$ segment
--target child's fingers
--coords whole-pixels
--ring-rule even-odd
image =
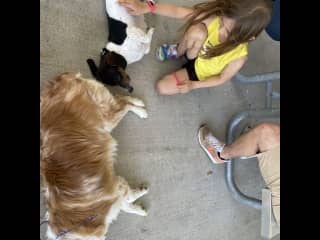
[[[126,11],[131,14],[134,13],[134,9],[131,8],[127,6],[122,6],[125,7]]]
[[[179,90],[180,93],[186,93],[188,90],[185,84],[183,84],[178,86],[177,86]]]
[[[185,87],[185,83],[181,82],[177,83],[176,86],[180,89],[186,88]]]
[[[118,0],[118,3],[122,5],[123,4],[128,4],[130,2],[126,0]]]
[[[133,11],[133,10],[127,7],[126,8],[126,9],[128,13],[132,13]]]
[[[124,0],[118,0],[117,3],[122,6],[124,4]]]
[[[136,14],[136,10],[132,3],[128,2],[128,0],[119,0],[118,2],[120,6],[121,6],[125,7],[128,13],[132,15],[135,15]]]
[[[126,0],[118,0],[118,4],[125,7],[129,7],[133,4],[130,4],[130,2]]]
[[[182,93],[183,89],[182,85],[177,85],[177,87],[179,90],[180,93],[181,91]]]
[[[129,8],[126,9],[129,14],[133,15],[135,12],[135,11]]]

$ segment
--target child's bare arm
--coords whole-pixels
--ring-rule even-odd
[[[173,4],[165,3],[156,3],[154,13],[157,14],[164,16],[180,19],[183,19],[193,12],[193,9],[191,8],[177,6]],[[148,4],[145,2],[141,2],[138,0],[120,0],[118,1],[119,5],[126,7],[129,13],[133,15],[141,15],[149,12],[150,10]]]
[[[204,81],[199,81],[193,82],[193,89],[200,88],[213,87],[218,86],[224,83],[232,78],[243,66],[247,60],[247,56],[245,56],[240,58],[239,58],[229,63],[222,73],[216,76],[211,77],[207,79]]]

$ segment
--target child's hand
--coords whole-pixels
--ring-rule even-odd
[[[194,86],[194,82],[189,80],[187,80],[179,84],[177,84],[177,88],[178,88],[180,93],[186,93],[192,90]]]
[[[118,4],[126,8],[128,13],[132,15],[141,15],[149,12],[149,8],[147,4],[145,2],[141,2],[138,0],[118,0]]]

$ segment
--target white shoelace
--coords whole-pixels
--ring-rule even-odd
[[[216,151],[221,153],[225,145],[226,144],[221,144],[221,143],[218,139],[211,135],[208,136],[208,141],[210,145],[212,145]]]

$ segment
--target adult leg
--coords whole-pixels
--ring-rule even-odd
[[[221,153],[221,157],[225,159],[229,159],[237,157],[246,156],[250,156],[254,155],[259,152],[263,152],[267,151],[280,144],[280,128],[278,125],[271,123],[261,123],[248,132],[242,135],[231,144],[224,147]]]
[[[200,127],[198,135],[200,145],[204,150],[207,154],[210,159],[215,163],[223,163],[225,159],[230,159],[238,157],[248,157],[256,154],[259,152],[264,152],[277,146],[280,144],[280,128],[278,125],[271,123],[261,123],[252,129],[248,132],[244,134],[237,139],[230,145],[226,145],[214,136],[210,130],[210,129],[205,126]]]

